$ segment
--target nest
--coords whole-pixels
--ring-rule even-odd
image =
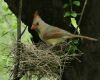
[[[55,47],[49,47],[43,43],[39,43],[35,45],[36,44],[28,44],[20,43],[20,62],[19,67],[20,65],[19,76],[21,73],[21,71],[25,71],[23,72],[27,71],[25,72],[30,71],[32,74],[33,75],[41,76],[40,75],[43,77],[44,76],[50,76],[48,77],[52,76],[59,79],[61,78],[65,65],[65,64],[70,62],[73,58],[74,55],[74,57],[78,55],[76,54],[69,55],[66,51],[65,49],[69,46],[67,44],[63,43]],[[13,57],[15,60],[17,56],[16,55],[18,49],[17,48],[17,44],[14,44],[12,51]],[[15,63],[16,65],[16,62]]]

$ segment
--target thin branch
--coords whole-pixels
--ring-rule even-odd
[[[87,0],[85,0],[82,11],[81,12],[80,18],[78,22],[78,27],[80,25],[83,17],[83,13],[84,14],[87,3]]]
[[[70,1],[70,11],[73,12],[72,0],[68,0]]]
[[[21,19],[22,5],[22,0],[19,0],[19,8],[17,22],[17,51],[15,55],[16,55],[15,58],[15,63],[17,64],[14,65],[13,76],[13,80],[19,80],[18,77],[19,70],[20,58],[21,46],[20,47],[21,40],[21,36],[20,38],[21,32]]]
[[[17,21],[17,40],[20,41],[22,39],[20,38],[21,32],[21,18],[22,6],[22,0],[20,0],[19,3],[19,8]]]
[[[74,33],[76,33],[81,23],[83,17],[83,13],[84,14],[87,3],[87,0],[85,0],[81,13],[78,23],[78,25]]]
[[[26,26],[22,32],[20,36],[20,39],[26,30],[27,28],[27,24]]]

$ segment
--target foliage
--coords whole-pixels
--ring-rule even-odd
[[[10,53],[9,45],[11,44],[11,40],[12,36],[11,38],[12,35],[15,31],[14,31],[16,27],[15,24],[16,24],[15,20],[16,20],[14,16],[9,10],[7,6],[3,1],[4,0],[0,0],[1,5],[0,3],[1,7],[0,5],[0,16],[1,14],[0,19],[0,29],[1,27],[0,32],[0,57],[1,55],[0,62],[0,79],[3,80],[7,80],[8,76],[7,77],[8,73],[7,75],[8,67],[11,66],[10,61],[11,61],[9,57],[9,51]],[[12,34],[10,34],[11,32]],[[12,16],[14,17],[11,17]]]
[[[70,20],[72,26],[76,29],[79,34],[80,34],[80,31],[79,26],[77,22],[79,22],[75,19],[78,17],[78,13],[75,11],[73,11],[73,6],[75,6],[79,8],[80,6],[80,0],[69,0],[69,3],[64,4],[63,8],[65,8],[65,9],[69,7],[70,7],[70,10],[65,12],[64,17],[70,17],[71,22]]]
[[[16,42],[16,33],[17,31],[16,30],[17,24],[15,15],[10,11],[6,3],[2,0],[0,0],[0,80],[8,80],[9,74],[7,73],[10,73],[9,67],[12,65],[12,61],[11,57],[9,53],[10,53],[11,49],[10,49],[12,44],[15,42]],[[31,35],[27,33],[29,32],[25,32],[25,35],[22,36],[22,41],[25,42],[30,42],[29,38],[30,36]],[[25,27],[24,23],[23,25],[22,23],[22,29],[26,28]]]

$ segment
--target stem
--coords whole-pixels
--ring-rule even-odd
[[[81,10],[81,15],[79,21],[78,22],[78,26],[79,26],[83,17],[84,12],[87,4],[87,0],[85,0],[82,11]]]
[[[83,16],[83,14],[84,14],[87,3],[87,0],[85,0],[81,13],[78,23],[78,25],[74,33],[76,33],[78,29],[79,25],[80,26]]]
[[[21,41],[21,36],[20,38],[21,32],[21,19],[22,5],[22,0],[19,0],[19,8],[17,22],[17,51],[15,55],[15,62],[16,64],[14,66],[13,76],[13,80],[19,80],[18,76],[19,70],[20,59],[21,47],[21,43],[20,45]]]

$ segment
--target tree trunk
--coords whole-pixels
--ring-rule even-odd
[[[83,76],[83,79],[84,80],[100,80],[100,0],[88,0],[88,2],[84,16],[82,22],[81,26],[81,30],[82,34],[87,35],[94,37],[98,39],[98,42],[86,41],[84,41],[82,46],[81,49],[83,50],[85,54],[84,55],[84,63],[85,61],[84,67],[82,72],[85,73],[81,76]],[[87,78],[85,79],[84,78],[85,76]]]

